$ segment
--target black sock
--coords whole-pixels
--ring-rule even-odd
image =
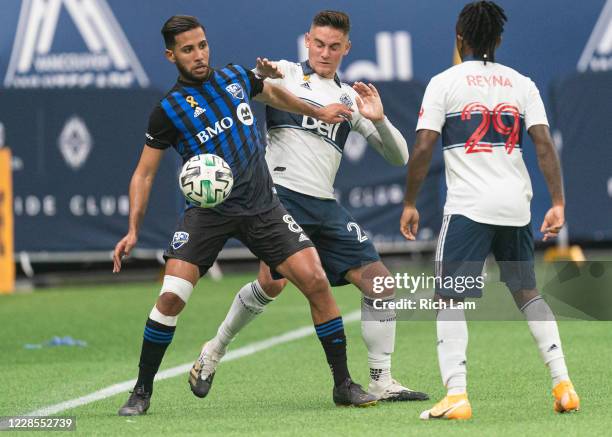
[[[167,326],[148,318],[144,330],[144,335],[139,365],[139,375],[136,383],[136,387],[143,385],[145,391],[152,394],[153,390],[153,380],[158,370],[166,350],[172,340],[175,330],[175,326]]]
[[[315,326],[317,334],[321,342],[326,355],[327,361],[332,371],[335,385],[337,386],[350,377],[347,365],[346,344],[346,339],[343,326],[342,317],[338,317],[323,323]]]

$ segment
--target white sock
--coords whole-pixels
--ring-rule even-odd
[[[466,353],[468,341],[468,330],[463,309],[441,309],[437,315],[437,348],[439,364],[443,383],[447,390],[447,395],[454,395],[466,392],[467,384]]]
[[[362,337],[368,350],[368,362],[370,370],[370,381],[386,385],[391,383],[391,355],[394,351],[396,324],[396,315],[394,310],[387,309],[383,310],[373,308],[372,303],[372,299],[365,297],[362,300],[362,320],[361,324],[362,332]],[[384,300],[393,301],[393,297]]]
[[[540,352],[541,357],[549,369],[552,380],[553,387],[561,381],[565,380],[569,380],[568,371],[565,362],[560,337],[556,320],[549,306],[541,296],[537,296],[525,304],[521,309],[525,316],[530,330]]]
[[[234,339],[241,329],[263,311],[266,305],[274,300],[265,293],[257,280],[243,286],[236,296],[227,314],[225,319],[220,326],[216,336],[212,341],[216,350],[220,353],[224,354],[229,343]]]

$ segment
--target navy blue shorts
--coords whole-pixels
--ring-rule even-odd
[[[534,265],[534,244],[531,224],[519,227],[495,225],[480,223],[461,215],[446,215],[443,219],[442,227],[439,235],[435,258],[436,262],[436,292],[447,297],[481,297],[484,281],[482,275],[485,259],[492,252],[500,268],[500,278],[512,293],[525,289],[536,289]]]
[[[373,244],[349,212],[333,199],[320,199],[290,190],[284,187],[276,185],[277,194],[283,205],[314,243],[331,286],[345,285],[349,283],[345,278],[347,271],[381,260]],[[278,273],[272,272],[273,278],[278,279],[282,277]]]

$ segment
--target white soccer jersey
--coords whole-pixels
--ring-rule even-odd
[[[333,79],[322,78],[313,71],[307,62],[297,63],[281,60],[276,63],[285,76],[281,79],[267,79],[267,81],[281,85],[300,98],[317,106],[325,106],[332,103],[342,103],[354,109],[352,120],[336,124],[329,124],[310,117],[282,111],[268,106],[266,110],[266,120],[268,135],[268,145],[266,155],[266,160],[274,182],[292,190],[318,198],[334,198],[333,189],[334,180],[340,164],[345,143],[350,131],[355,130],[366,138],[377,130],[374,124],[360,115],[355,100],[356,93],[351,86],[340,82],[337,76]]]
[[[545,109],[538,90],[533,81],[510,68],[497,63],[470,60],[452,67],[432,78],[426,89],[416,129],[428,129],[441,133],[448,191],[443,214],[460,214],[480,223],[510,226],[523,226],[530,222],[530,201],[532,197],[531,182],[522,155],[522,138],[523,126],[527,129],[536,124],[548,125]]]

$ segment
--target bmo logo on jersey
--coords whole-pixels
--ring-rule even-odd
[[[336,124],[332,124],[321,121],[309,116],[303,116],[302,123],[302,128],[312,131],[335,142],[336,137],[341,123]]]
[[[225,117],[218,121],[212,127],[208,126],[203,130],[197,133],[196,136],[202,145],[203,144],[213,138],[217,136],[234,125],[234,120],[230,117]]]
[[[196,136],[202,145],[209,140],[219,135],[226,130],[230,129],[234,126],[234,122],[233,118],[228,116],[223,118],[212,126],[209,126],[196,134]],[[243,102],[236,107],[236,115],[240,122],[248,126],[252,126],[255,120],[250,107],[248,104]]]

